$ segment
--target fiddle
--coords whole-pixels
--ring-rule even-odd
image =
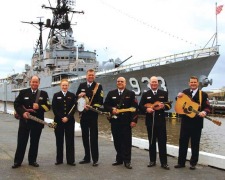
[[[172,103],[172,101],[167,102],[163,102],[157,101],[152,104],[153,103],[146,103],[144,106],[147,108],[151,108],[155,110],[157,110],[161,109],[160,106],[160,104],[163,104]]]

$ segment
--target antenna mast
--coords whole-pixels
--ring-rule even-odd
[[[72,17],[71,15],[71,20],[69,20],[69,13],[73,13],[71,14],[77,13],[81,14],[80,13],[84,14],[84,11],[74,11],[72,7],[75,6],[75,1],[73,0],[57,0],[57,5],[56,7],[52,7],[50,3],[50,7],[43,5],[42,4],[42,8],[49,9],[53,10],[52,11],[53,16],[52,23],[50,19],[47,19],[46,23],[46,27],[51,29],[49,33],[47,42],[46,43],[46,48],[52,49],[52,42],[56,42],[58,41],[57,36],[58,34],[64,38],[67,32],[71,27],[71,23]]]

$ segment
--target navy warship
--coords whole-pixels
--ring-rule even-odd
[[[72,26],[72,15],[76,13],[83,14],[83,11],[74,11],[74,1],[62,0],[57,0],[56,7],[43,5],[42,8],[52,11],[52,19],[47,19],[46,23],[42,22],[41,17],[39,22],[22,22],[25,23],[35,25],[39,28],[39,37],[36,44],[30,65],[25,64],[25,71],[21,73],[11,75],[6,78],[0,80],[0,101],[14,101],[20,90],[24,89],[29,87],[29,82],[32,75],[37,75],[41,78],[40,89],[48,92],[50,100],[55,92],[59,91],[59,84],[61,79],[67,78],[71,83],[69,91],[76,92],[79,84],[85,81],[85,75],[87,70],[91,68],[96,71],[96,81],[102,84],[105,96],[109,90],[114,89],[116,84],[116,79],[120,76],[126,77],[127,83],[127,88],[133,90],[139,101],[143,92],[149,90],[149,77],[153,76],[157,76],[159,80],[160,88],[169,92],[169,98],[173,101],[178,92],[187,87],[187,83],[190,76],[194,75],[199,77],[201,89],[202,88],[212,84],[212,79],[208,79],[208,76],[219,57],[219,46],[217,45],[187,52],[184,52],[163,57],[141,61],[137,60],[133,64],[123,65],[130,57],[123,61],[119,59],[112,59],[104,61],[101,66],[97,59],[96,51],[92,51],[86,50],[83,44],[78,44],[74,38]],[[49,32],[45,47],[43,47],[42,32],[44,28],[48,28]]]

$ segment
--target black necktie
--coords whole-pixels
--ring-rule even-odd
[[[157,93],[156,91],[153,92],[155,96]]]
[[[32,91],[32,94],[35,94],[35,91]]]
[[[89,89],[91,85],[89,84],[87,86]]]
[[[190,94],[192,98],[193,96],[193,91],[191,89]]]
[[[123,95],[122,94],[121,90],[120,92],[119,90],[119,96]]]

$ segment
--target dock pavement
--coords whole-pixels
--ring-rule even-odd
[[[59,180],[63,179],[72,180],[115,180],[119,179],[128,180],[134,180],[138,179],[143,180],[151,179],[158,180],[173,180],[177,179],[182,180],[194,180],[198,179],[211,180],[225,180],[225,171],[206,166],[198,165],[197,166],[196,170],[190,170],[188,161],[186,167],[181,169],[175,169],[174,166],[177,162],[177,158],[168,156],[168,163],[170,167],[170,170],[165,170],[160,167],[159,159],[157,156],[157,166],[149,168],[147,166],[149,159],[148,151],[139,149],[134,147],[132,149],[132,163],[133,169],[127,169],[122,165],[116,166],[112,166],[112,163],[115,159],[115,152],[113,144],[114,143],[107,138],[99,135],[99,164],[97,167],[93,167],[91,163],[87,164],[79,164],[79,161],[84,157],[84,151],[82,143],[82,138],[75,136],[75,150],[76,166],[70,166],[66,164],[65,155],[64,156],[64,164],[55,166],[56,148],[54,130],[46,126],[43,130],[40,141],[38,157],[37,161],[41,166],[37,168],[28,165],[27,152],[29,147],[29,143],[28,145],[24,160],[21,167],[12,170],[13,161],[16,148],[18,127],[19,122],[11,115],[0,112],[0,167],[0,179],[5,180],[9,179],[34,180]]]

